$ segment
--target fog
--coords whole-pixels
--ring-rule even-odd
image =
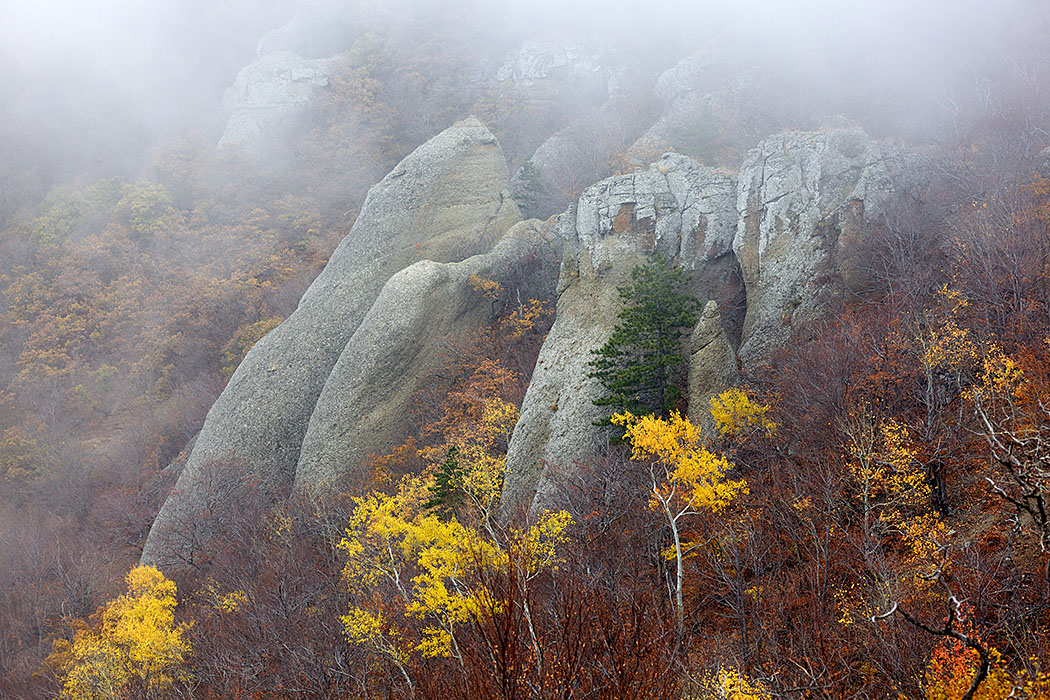
[[[290,313],[350,230],[369,189],[419,144],[469,114],[477,114],[497,137],[514,177],[508,188],[526,216],[544,219],[567,210],[582,190],[602,178],[648,164],[671,148],[712,167],[735,171],[756,144],[781,130],[858,126],[931,164],[929,210],[914,214],[902,203],[906,246],[893,249],[903,280],[918,268],[941,283],[937,239],[951,216],[1033,179],[1031,166],[1050,143],[1050,0],[237,0],[0,0],[0,592],[0,697],[21,683],[47,684],[38,670],[70,617],[87,618],[115,589],[140,552],[150,526],[179,473],[179,457],[249,348]],[[244,118],[262,145],[218,147],[229,122],[222,96],[244,70],[275,51],[295,51],[273,74],[253,74],[263,98],[242,111],[292,106],[270,121]],[[547,37],[555,68],[536,79],[496,79],[527,41]],[[747,295],[734,255],[726,297],[740,313]],[[570,49],[589,67],[578,74],[558,62]],[[1031,296],[1045,319],[1045,285]],[[801,512],[797,492],[781,513]],[[347,608],[341,599],[340,611],[316,617],[334,623]],[[839,522],[857,520],[848,508]]]
[[[1001,81],[1003,70],[1025,72],[1044,41],[1048,3],[1039,0],[892,2],[811,0],[788,2],[774,0],[610,2],[541,0],[534,2],[359,0],[343,4],[350,10],[335,12],[359,31],[398,32],[398,25],[422,14],[473,24],[480,51],[497,57],[521,40],[550,31],[600,42],[610,50],[640,57],[662,51],[669,61],[713,45],[739,64],[798,76],[821,94],[893,100],[914,110],[913,119],[937,119],[936,108],[952,102],[960,88],[972,88],[975,80]],[[222,127],[221,96],[241,68],[253,60],[260,37],[290,20],[298,8],[330,14],[335,2],[280,0],[91,0],[6,0],[0,8],[0,156],[25,168],[51,167],[67,178],[86,168],[134,167],[144,150],[164,139],[194,129],[216,137]]]

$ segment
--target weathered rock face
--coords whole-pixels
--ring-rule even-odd
[[[751,138],[748,147],[757,142],[754,132],[768,133],[768,127],[760,123],[761,112],[744,107],[755,91],[754,78],[733,65],[727,57],[731,52],[722,47],[712,47],[687,57],[658,77],[653,93],[663,106],[659,115],[627,151],[628,157],[643,159],[655,150],[674,148],[712,165],[718,163],[722,150],[734,150],[726,137],[726,131],[732,131],[734,141]],[[746,124],[740,122],[740,112],[747,112]]]
[[[419,260],[457,261],[487,249],[521,217],[507,191],[508,175],[502,151],[493,135],[475,119],[467,119],[442,132],[407,157],[389,175],[371,189],[355,225],[290,317],[253,347],[211,409],[175,490],[157,517],[143,552],[143,561],[160,563],[179,554],[174,549],[182,519],[198,517],[194,505],[201,497],[201,488],[213,477],[209,470],[233,463],[244,465],[257,477],[264,492],[277,494],[291,485],[309,420],[329,373],[390,276]]]
[[[741,214],[733,244],[747,289],[747,310],[740,353],[744,360],[753,360],[788,337],[793,327],[818,316],[839,271],[837,262],[845,255],[841,243],[863,234],[864,229],[878,217],[889,200],[917,187],[923,176],[917,162],[900,151],[871,139],[857,128],[810,133],[784,132],[764,141],[750,153],[739,175],[738,209]]]
[[[322,59],[308,60],[290,51],[268,53],[242,69],[233,85],[227,89],[223,99],[223,107],[228,115],[226,128],[218,143],[220,150],[238,147],[248,150],[256,149],[266,136],[309,103],[317,89],[328,85],[329,72],[342,63],[339,59]]]
[[[713,427],[710,410],[710,400],[726,388],[738,383],[737,356],[723,327],[716,301],[709,300],[690,336],[690,347],[688,377],[688,418],[695,424],[701,426],[704,434],[710,434]]]
[[[608,69],[601,57],[601,51],[570,37],[549,35],[526,41],[504,59],[496,74],[496,81],[512,81],[519,84],[530,85],[549,79],[570,80],[577,82],[596,80],[604,82],[608,75]]]
[[[924,175],[914,158],[870,139],[858,128],[810,133],[786,132],[765,140],[749,154],[737,180],[680,155],[668,154],[646,171],[607,179],[585,190],[576,206],[562,216],[558,230],[566,240],[556,321],[544,344],[510,446],[502,509],[506,519],[556,503],[557,473],[596,454],[605,434],[591,424],[601,414],[592,403],[601,388],[587,377],[592,350],[603,345],[613,330],[620,305],[615,286],[624,284],[632,267],[657,251],[694,273],[693,293],[708,303],[690,338],[689,391],[691,419],[709,428],[709,398],[737,381],[738,352],[743,363],[759,361],[790,335],[794,327],[820,316],[829,297],[840,292],[856,256],[850,252],[890,200],[918,192]],[[740,338],[725,333],[738,324],[724,315],[737,313],[733,297],[719,292],[734,275],[742,279],[744,296],[739,306],[746,309]]]
[[[587,189],[580,198],[575,213],[572,229],[561,228],[590,258],[595,271],[613,264],[617,249],[602,243],[609,234],[633,234],[638,250],[647,255],[658,252],[682,262],[691,269],[730,250],[737,220],[735,207],[736,183],[729,175],[701,166],[691,159],[677,154],[667,154],[647,170],[607,179]]]
[[[575,101],[582,109],[570,123],[547,136],[529,157],[530,169],[522,168],[514,176],[512,186],[516,194],[525,193],[530,201],[528,209],[533,216],[545,217],[563,211],[569,203],[573,192],[608,175],[619,155],[625,152],[657,115],[655,103],[649,98],[652,84],[661,67],[654,66],[652,61],[633,61],[614,69],[608,65],[599,75],[604,79],[601,92],[591,90],[600,100],[592,104],[586,104],[587,90],[570,84]],[[648,166],[650,159],[638,165]]]
[[[600,385],[588,376],[591,351],[605,343],[614,328],[621,305],[617,289],[628,282],[631,269],[657,251],[689,268],[701,270],[706,261],[729,251],[736,220],[735,201],[736,185],[732,178],[704,167],[683,156],[669,154],[648,170],[605,180],[585,190],[576,206],[559,219],[559,231],[566,245],[561,268],[556,320],[542,348],[509,448],[502,507],[504,517],[513,517],[521,511],[551,503],[557,484],[544,465],[571,467],[574,461],[587,460],[608,438],[607,431],[592,425],[602,414],[591,402],[600,395]]]
[[[392,276],[344,350],[328,378],[309,423],[296,473],[296,489],[309,489],[351,469],[362,467],[371,453],[385,453],[404,438],[405,422],[415,390],[434,384],[447,359],[440,339],[466,337],[490,323],[497,309],[472,283],[472,275],[495,281],[521,298],[543,298],[551,296],[557,260],[551,237],[553,225],[532,220],[516,224],[491,251],[456,263],[418,262]]]

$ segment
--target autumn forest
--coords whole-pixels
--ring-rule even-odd
[[[894,58],[800,21],[801,38],[783,38],[784,16],[756,19],[707,3],[665,35],[671,2],[627,32],[634,9],[616,6],[600,19],[604,49],[585,55],[583,37],[596,9],[492,7],[487,3],[266,2],[267,9],[201,9],[185,26],[209,26],[207,54],[173,78],[166,123],[87,98],[73,111],[92,125],[40,118],[25,84],[0,82],[0,698],[316,698],[759,700],[769,698],[1050,699],[1050,14],[1033,2],[1015,4],[1029,14],[916,19],[913,35],[886,41]],[[456,333],[426,337],[425,378],[404,397],[394,436],[357,464],[308,487],[289,478],[274,485],[249,459],[210,459],[208,475],[193,482],[208,504],[173,525],[180,546],[165,563],[141,557],[159,512],[180,481],[210,410],[254,347],[289,318],[341,245],[370,216],[380,186],[426,177],[399,163],[469,116],[484,125],[507,168],[507,204],[532,221],[543,248],[507,275],[462,273],[469,306],[451,315],[484,321]],[[805,234],[806,262],[788,254],[747,212],[746,165],[777,135],[844,133],[877,154],[900,152],[908,188],[872,177],[855,186],[861,166],[842,167],[840,180],[806,180],[808,162],[832,156],[781,148],[800,168],[820,220]],[[331,59],[306,99],[259,129],[262,141],[218,147],[238,70],[265,56],[264,43],[302,32],[292,91]],[[527,412],[574,417],[564,398],[546,398],[551,373],[577,362],[579,383],[556,389],[566,395],[594,391],[576,429],[582,459],[533,459],[543,474],[525,500],[508,496]],[[734,177],[728,244],[711,244],[711,213],[691,233],[701,243],[661,252],[668,221]],[[688,163],[710,189],[684,203],[659,190],[647,229],[640,184]],[[730,358],[725,377],[697,389],[697,337],[701,325],[718,336]],[[607,202],[609,225],[601,231],[636,247],[621,260],[583,233],[589,201]],[[764,318],[757,290],[822,256]],[[451,267],[498,248],[456,248],[453,257],[428,257],[427,240],[412,245],[414,259]],[[581,321],[575,290],[601,313],[602,334]],[[808,226],[803,207],[770,225],[775,234]],[[556,69],[527,41],[557,35]],[[301,18],[352,6],[350,17],[311,24]],[[635,177],[630,208],[614,199],[624,178]],[[573,336],[574,354],[554,354],[548,339]],[[908,48],[945,41],[940,58]]]

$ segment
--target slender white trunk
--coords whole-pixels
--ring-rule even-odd
[[[676,631],[679,642],[684,636],[684,606],[683,595],[684,569],[683,554],[677,520],[670,507],[669,499],[662,497],[656,487],[654,478],[654,494],[663,507],[670,528],[673,536],[676,561],[676,580],[674,594],[674,605],[676,616]]]

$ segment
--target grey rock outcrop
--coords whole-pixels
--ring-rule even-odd
[[[345,348],[327,380],[309,423],[296,472],[296,488],[309,490],[348,470],[362,467],[371,453],[385,453],[405,437],[405,422],[415,390],[434,384],[449,358],[442,340],[467,337],[490,323],[499,308],[473,285],[474,276],[497,282],[516,298],[543,298],[551,295],[557,261],[551,236],[553,225],[532,220],[516,224],[491,251],[454,263],[420,261],[392,276]]]
[[[238,147],[250,150],[257,148],[266,136],[297,113],[311,101],[317,89],[328,85],[330,72],[342,62],[338,58],[309,60],[289,51],[279,51],[262,56],[241,70],[234,83],[224,94],[223,107],[228,117],[225,130],[217,145],[220,150]]]
[[[710,411],[710,400],[726,388],[738,383],[737,356],[723,327],[716,301],[709,300],[691,334],[688,377],[688,418],[695,424],[701,426],[705,434],[710,434],[713,427]]]
[[[353,228],[336,250],[326,267],[306,292],[295,312],[251,349],[210,411],[179,482],[155,521],[143,553],[143,561],[161,563],[177,554],[178,530],[187,518],[205,517],[194,506],[214,471],[232,463],[245,466],[258,480],[263,493],[278,494],[291,485],[310,416],[333,367],[390,276],[419,260],[458,261],[487,249],[521,217],[507,190],[509,176],[500,146],[490,132],[474,118],[453,125],[410,154],[392,172],[371,189]]]
[[[514,51],[506,56],[496,72],[496,81],[512,81],[519,84],[532,85],[539,81],[553,79],[577,81],[604,80],[608,74],[608,69],[602,58],[600,50],[570,37],[548,35],[525,41]]]
[[[634,233],[640,251],[646,254],[657,252],[678,260],[691,269],[730,250],[736,227],[736,181],[727,174],[701,166],[688,157],[669,153],[647,170],[606,179],[587,189],[581,196],[575,211],[575,221],[567,235],[576,241],[581,251],[587,250],[594,271],[613,264],[616,248],[603,245],[602,240],[611,234]]]
[[[588,376],[591,351],[605,343],[614,328],[621,305],[617,287],[628,282],[631,269],[658,251],[692,269],[701,269],[706,262],[729,252],[736,221],[734,179],[682,156],[669,154],[648,170],[610,178],[585,190],[577,204],[559,219],[558,232],[566,240],[560,275],[556,320],[541,349],[517,426],[510,442],[502,504],[503,516],[509,519],[524,510],[543,507],[554,500],[558,477],[546,467],[568,467],[593,455],[608,438],[606,431],[592,425],[603,413],[591,403],[599,396],[600,385]]]
[[[890,146],[872,140],[858,128],[807,133],[785,132],[763,141],[749,153],[737,179],[680,155],[667,154],[646,171],[610,178],[588,188],[560,222],[559,231],[566,240],[556,321],[544,344],[509,449],[502,508],[504,518],[556,504],[560,473],[597,454],[604,437],[591,423],[601,414],[592,404],[600,389],[587,375],[591,350],[601,346],[613,331],[620,302],[615,287],[625,282],[632,267],[657,251],[694,273],[693,294],[708,302],[690,340],[689,377],[690,416],[709,429],[709,398],[737,381],[738,357],[745,364],[762,360],[800,325],[818,318],[832,297],[842,292],[859,243],[893,199],[916,195],[925,180],[920,161]],[[735,278],[741,281],[743,299],[718,293]],[[737,301],[745,311],[742,319],[725,318],[737,312]],[[726,332],[741,325],[740,338]]]
[[[621,154],[625,152],[656,116],[655,105],[649,97],[652,84],[660,68],[642,60],[619,67],[615,70],[607,69],[599,75],[608,77],[603,84],[599,102],[582,109],[570,123],[550,134],[541,142],[529,158],[531,169],[522,168],[515,174],[512,185],[515,193],[527,193],[530,213],[541,218],[563,211],[570,204],[571,193],[578,191],[581,183],[591,183],[608,176]],[[574,101],[586,96],[586,91],[573,86]],[[648,160],[637,164],[643,169],[649,165]]]
[[[724,47],[711,47],[687,57],[658,77],[653,92],[662,105],[660,114],[626,151],[627,158],[643,159],[654,151],[665,150],[672,147],[713,165],[719,161],[720,149],[736,150],[737,141],[751,139],[747,146],[753,146],[758,140],[754,132],[768,133],[769,126],[761,124],[762,112],[744,107],[756,92],[755,77],[735,65]],[[746,120],[741,120],[741,113],[746,113]]]
[[[783,132],[764,141],[750,153],[739,174],[738,210],[741,214],[733,244],[747,291],[747,310],[740,353],[744,361],[755,359],[788,337],[794,327],[820,315],[828,292],[834,291],[839,259],[844,258],[843,242],[857,238],[883,211],[884,204],[921,184],[921,168],[915,159],[888,145],[872,140],[860,129],[843,129],[819,132]]]

